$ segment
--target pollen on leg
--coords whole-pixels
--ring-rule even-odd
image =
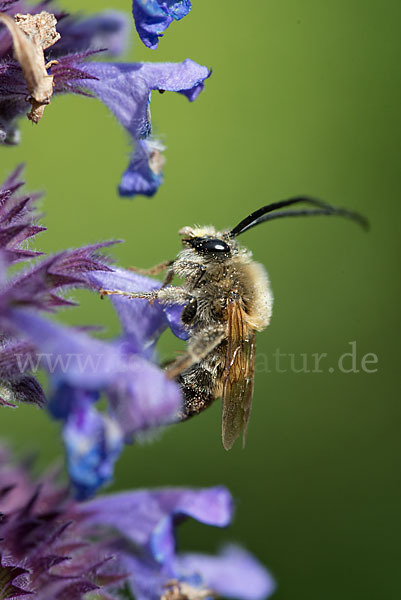
[[[125,297],[129,299],[144,299],[148,300],[152,305],[157,298],[157,291],[149,292],[131,292],[119,290],[107,290],[100,287],[99,291],[101,299],[102,299],[106,296],[116,295]]]

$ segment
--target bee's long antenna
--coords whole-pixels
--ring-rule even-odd
[[[297,197],[267,205],[259,209],[244,219],[235,227],[229,233],[230,237],[235,237],[242,233],[259,224],[268,221],[279,218],[301,216],[317,216],[321,215],[330,216],[341,216],[356,221],[367,230],[369,224],[366,218],[358,213],[344,209],[334,207],[322,201],[308,197]],[[268,214],[278,210],[299,203],[303,203],[318,207],[314,209],[306,209],[287,211],[280,211],[274,214]]]

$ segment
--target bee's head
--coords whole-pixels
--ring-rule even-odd
[[[182,241],[184,248],[191,248],[197,255],[207,259],[223,261],[229,258],[237,252],[238,245],[233,238],[229,236],[228,232],[217,232],[213,226],[198,228],[185,227],[178,232],[182,236]]]
[[[207,262],[212,261],[224,261],[241,252],[235,238],[245,232],[259,224],[278,218],[304,216],[340,216],[353,220],[366,229],[368,225],[367,219],[358,213],[341,208],[334,207],[320,200],[308,197],[296,197],[267,205],[254,212],[240,222],[233,229],[220,232],[211,226],[200,228],[185,227],[179,231],[184,248],[191,248],[197,256]],[[305,204],[313,207],[294,210],[280,210],[297,204]],[[241,251],[246,253],[245,248]]]

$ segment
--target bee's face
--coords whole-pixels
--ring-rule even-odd
[[[216,261],[221,262],[229,259],[238,252],[238,245],[235,240],[228,235],[228,232],[218,232],[212,226],[201,228],[194,228],[186,227],[180,230],[179,234],[183,236],[182,241],[184,248],[188,248],[192,249],[196,256],[206,261]]]

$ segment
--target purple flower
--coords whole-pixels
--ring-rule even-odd
[[[21,402],[34,404],[40,407],[44,407],[46,402],[46,398],[41,386],[37,380],[31,375],[22,373],[19,368],[19,361],[20,357],[33,352],[35,348],[25,341],[16,341],[9,338],[5,338],[0,349],[0,407],[5,407],[16,408]]]
[[[18,194],[23,182],[18,179],[21,169],[17,169],[0,188],[0,322],[2,337],[0,348],[0,406],[15,407],[20,402],[34,403],[42,408],[46,401],[43,390],[33,375],[45,362],[60,398],[57,404],[54,399],[50,407],[56,417],[65,420],[64,436],[68,458],[68,465],[80,496],[84,497],[92,490],[111,478],[114,463],[122,448],[123,431],[105,415],[98,414],[93,405],[98,396],[98,390],[109,387],[117,406],[123,395],[120,389],[124,383],[124,397],[137,398],[139,391],[132,389],[131,378],[126,369],[127,348],[94,340],[84,333],[64,328],[48,322],[35,313],[39,311],[53,311],[59,307],[74,304],[61,294],[71,287],[96,287],[88,281],[88,274],[95,270],[111,271],[104,258],[98,254],[98,250],[108,244],[99,244],[67,251],[42,259],[11,276],[7,272],[7,267],[21,261],[29,261],[42,253],[26,249],[25,242],[44,229],[36,225],[35,196],[22,196]],[[157,405],[162,390],[151,406],[145,407],[137,401],[138,410],[134,411],[136,428],[157,424],[166,412],[171,419],[179,403],[179,391],[169,380],[163,388],[160,382],[166,378],[156,366],[146,363],[142,372],[165,392],[162,410]],[[38,348],[44,348],[47,354],[38,355]],[[133,425],[126,421],[127,432],[132,433],[129,427]]]
[[[133,14],[137,31],[141,39],[146,46],[152,49],[158,48],[158,38],[163,36],[163,33],[174,20],[180,20],[188,14],[192,7],[190,0],[133,0]]]
[[[76,499],[81,500],[92,495],[94,490],[111,480],[113,476],[114,464],[121,452],[123,444],[121,431],[116,421],[105,415],[98,412],[93,406],[91,400],[87,398],[85,404],[82,400],[68,416],[63,431],[63,437],[66,449],[67,462],[67,468],[76,491]],[[81,390],[75,390],[76,394]]]
[[[130,584],[137,600],[173,599],[179,595],[198,597],[218,595],[247,600],[264,600],[274,591],[274,580],[252,555],[238,547],[228,546],[217,556],[198,554],[177,554],[175,530],[177,525],[190,516],[202,523],[225,528],[230,522],[232,515],[232,500],[224,486],[200,490],[177,489],[125,492],[96,499],[82,506],[81,510],[89,514],[89,523],[99,526],[108,525],[119,533],[126,541],[120,548],[126,570],[130,572]],[[142,548],[142,553],[135,555],[126,551],[131,547]]]
[[[10,463],[7,453],[1,448],[0,475],[0,509],[2,516],[0,523],[0,598],[15,598],[19,596],[37,598],[41,600],[53,600],[64,598],[74,600],[83,599],[88,592],[97,590],[99,597],[111,599],[117,598],[112,590],[127,577],[112,550],[107,546],[105,538],[96,542],[91,538],[89,530],[79,521],[79,515],[73,516],[74,506],[69,499],[67,490],[56,486],[51,478],[45,476],[37,485],[31,481],[28,473]]]
[[[175,571],[181,573],[181,577],[186,578],[192,577],[195,573],[201,577],[202,581],[207,582],[207,587],[211,589],[221,597],[228,598],[241,598],[245,600],[261,600],[270,596],[275,590],[275,582],[270,575],[250,553],[235,545],[224,546],[219,556],[215,556],[196,553],[189,553],[176,557],[174,564]]]
[[[176,528],[184,519],[192,518],[206,525],[225,527],[230,523],[232,512],[232,500],[228,491],[222,487],[195,490],[182,488],[131,491],[108,495],[89,502],[75,503],[69,498],[67,490],[56,485],[50,473],[35,484],[26,471],[12,464],[4,448],[0,448],[0,510],[3,515],[0,525],[0,591],[3,598],[14,598],[28,593],[34,598],[49,600],[64,598],[71,600],[83,599],[88,591],[95,591],[98,597],[110,600],[120,598],[123,591],[139,600],[158,600],[162,598],[177,598],[173,591],[201,599],[216,593],[245,600],[262,600],[272,593],[273,586],[271,575],[249,554],[237,547],[229,547],[216,557],[199,554],[177,554],[176,541]]]
[[[211,75],[207,68],[188,59],[180,63],[100,63],[92,62],[75,64],[75,68],[89,76],[86,80],[79,83],[99,98],[113,113],[129,134],[135,145],[129,165],[122,177],[119,189],[120,195],[132,197],[138,194],[153,196],[162,181],[162,173],[164,162],[161,144],[151,136],[152,130],[149,108],[152,90],[179,92],[193,102],[204,88],[204,81]],[[57,92],[57,72],[63,72],[65,63],[61,62],[53,68]]]
[[[51,48],[51,59],[71,53],[92,50],[104,50],[108,56],[117,56],[124,52],[127,46],[131,22],[125,13],[113,10],[104,11],[92,16],[86,17],[79,15],[70,15],[53,7],[52,11],[57,19],[57,29],[61,37],[57,44]],[[37,14],[49,7],[50,1],[40,2],[35,5],[21,0],[11,0],[0,3],[0,11],[13,17],[16,13],[29,14]],[[4,28],[0,33],[0,54],[7,56],[11,53],[11,39]]]
[[[18,192],[24,183],[20,178],[23,166],[21,165],[12,173],[0,187],[0,250],[2,258],[2,266],[3,268],[20,261],[36,257],[42,253],[30,250],[26,246],[25,241],[33,237],[46,229],[36,224],[37,218],[35,203],[39,196],[37,195],[20,195]]]
[[[133,300],[123,296],[113,295],[110,298],[121,322],[123,338],[128,341],[143,352],[147,349],[152,355],[155,342],[164,330],[169,327],[177,337],[183,340],[188,340],[188,331],[181,321],[181,315],[184,305],[161,305],[157,302],[151,304],[146,300],[137,299]],[[89,285],[98,290],[104,289],[119,290],[124,292],[149,291],[159,288],[161,285],[160,281],[120,268],[115,267],[106,272],[88,272],[86,276]]]
[[[54,417],[63,420],[63,434],[67,456],[67,467],[78,498],[86,498],[94,494],[97,489],[112,478],[114,462],[119,456],[124,440],[129,442],[135,437],[147,431],[175,421],[182,402],[180,391],[176,383],[168,379],[161,370],[141,355],[141,348],[145,348],[145,341],[132,338],[132,343],[128,338],[110,343],[95,339],[81,331],[76,331],[48,321],[24,309],[17,308],[9,311],[8,322],[35,346],[35,352],[24,364],[24,370],[43,368],[50,373],[52,386],[49,410]],[[109,401],[109,411],[107,415],[98,412],[93,405],[101,393],[105,393]]]
[[[0,143],[11,144],[20,142],[16,125],[17,118],[26,113],[31,101],[32,107],[29,117],[37,123],[42,116],[44,108],[52,99],[52,93],[74,93],[89,96],[94,95],[108,107],[131,136],[134,147],[128,167],[122,177],[119,189],[121,195],[130,197],[140,194],[152,196],[162,182],[164,159],[160,142],[152,137],[149,107],[152,90],[174,91],[184,95],[192,102],[204,88],[204,82],[210,75],[210,70],[188,59],[180,63],[123,63],[91,62],[86,59],[102,46],[108,46],[111,54],[115,55],[123,49],[122,41],[126,32],[126,22],[118,13],[109,12],[83,20],[76,18],[61,18],[56,30],[62,35],[49,49],[45,48],[41,76],[47,92],[35,98],[34,91],[28,88],[23,70],[12,54],[11,38],[5,28],[0,29]],[[13,15],[17,9],[17,3],[13,3],[5,9],[6,15]],[[174,8],[171,4],[168,11],[177,15],[182,14],[177,3]],[[41,10],[43,6],[39,4],[33,12]],[[33,67],[25,65],[25,72]],[[51,59],[57,63],[45,63]],[[163,7],[171,3],[163,2]]]
[[[3,316],[7,318],[6,306],[24,306],[52,312],[59,307],[75,305],[73,303],[59,294],[60,290],[64,292],[69,288],[88,287],[86,274],[93,270],[110,270],[98,251],[114,242],[107,242],[80,248],[62,251],[52,256],[48,257],[10,278],[4,283],[0,292],[0,307],[5,311]]]
[[[151,305],[145,300],[133,301],[120,296],[111,296],[122,325],[122,336],[111,343],[95,340],[86,334],[51,323],[20,310],[13,311],[10,321],[29,339],[36,350],[34,362],[30,356],[23,363],[36,369],[40,366],[52,374],[52,388],[49,410],[54,418],[62,420],[68,471],[78,499],[89,498],[100,487],[112,479],[114,464],[122,449],[123,440],[130,442],[148,431],[176,421],[182,402],[178,386],[166,378],[163,372],[151,362],[154,354],[154,346],[161,333],[169,326],[178,337],[186,339],[188,334],[180,319],[183,306],[162,306],[157,303]],[[160,287],[160,282],[122,269],[113,269],[106,272],[87,273],[88,284],[95,288],[107,288],[131,291],[140,290],[147,291]],[[109,400],[109,415],[100,414],[93,405],[104,392]]]
[[[24,182],[20,180],[21,166],[5,182],[0,188],[0,320],[2,326],[2,338],[0,348],[0,406],[14,407],[20,402],[28,402],[43,406],[45,402],[45,397],[41,387],[35,378],[21,370],[21,361],[33,352],[34,348],[26,339],[16,338],[9,329],[9,310],[11,306],[28,306],[50,311],[59,306],[72,304],[58,293],[71,287],[88,286],[87,273],[94,269],[109,269],[97,253],[102,244],[95,246],[66,251],[38,262],[34,265],[19,271],[14,276],[8,276],[7,268],[18,262],[29,261],[39,256],[40,252],[27,248],[27,240],[31,240],[45,228],[36,224],[37,218],[34,205],[39,195],[21,195],[19,192]]]
[[[97,289],[101,286],[152,289],[160,285],[157,281],[119,270],[113,271],[98,252],[106,243],[65,251],[45,258],[7,278],[7,266],[22,260],[28,261],[40,253],[25,248],[24,241],[44,229],[35,224],[34,197],[17,195],[21,185],[19,168],[0,188],[0,272],[3,276],[0,291],[0,322],[3,337],[0,349],[0,406],[14,406],[21,401],[44,405],[46,400],[42,388],[33,376],[41,367],[50,374],[51,384],[49,410],[53,417],[62,421],[69,473],[78,498],[86,498],[112,478],[114,464],[122,449],[124,441],[128,442],[147,431],[175,421],[181,406],[181,395],[177,384],[166,377],[163,371],[152,362],[155,342],[162,331],[170,325],[175,332],[185,337],[186,332],[180,322],[180,307],[164,308],[158,304],[151,306],[147,301],[127,302],[125,298],[114,300],[123,324],[123,334],[119,339],[109,342],[98,340],[86,333],[45,320],[37,311],[53,311],[59,307],[74,304],[60,293],[70,288],[83,287]],[[109,414],[98,413],[95,403],[103,392],[109,400]],[[95,271],[109,273],[109,277],[90,278]]]
[[[0,29],[0,142],[8,144],[19,143],[19,135],[15,122],[17,117],[27,112],[30,103],[33,107],[27,116],[36,123],[42,118],[45,106],[51,101],[55,82],[50,69],[55,60],[62,56],[81,53],[85,56],[95,50],[111,48],[109,54],[113,55],[125,48],[128,29],[127,19],[113,10],[88,19],[76,19],[61,13],[54,14],[43,12],[46,2],[31,6],[19,1],[10,1],[5,4],[0,19],[5,26]],[[13,18],[17,12],[20,15],[16,23]],[[71,72],[71,77],[78,74]]]
[[[51,376],[51,384],[49,410],[53,417],[62,421],[68,471],[78,498],[83,499],[93,495],[98,488],[112,479],[114,464],[122,449],[123,441],[130,442],[148,431],[176,421],[182,403],[180,391],[176,383],[167,379],[162,370],[151,362],[154,356],[154,345],[161,334],[169,325],[176,334],[185,340],[187,333],[180,321],[181,306],[164,307],[156,303],[151,305],[145,300],[132,301],[122,297],[112,297],[122,324],[122,336],[111,342],[98,340],[85,333],[50,322],[35,314],[19,307],[7,311],[8,323],[28,340],[34,350],[19,357],[19,365],[22,372],[31,372],[43,367]],[[103,287],[131,290],[150,290],[160,286],[160,282],[128,271],[110,268],[106,271],[86,272],[85,277],[88,285],[95,289]],[[94,405],[103,392],[109,400],[108,414],[99,413]]]
[[[231,519],[233,507],[232,499],[225,487],[219,487],[201,490],[181,489],[142,490],[133,492],[124,492],[98,498],[91,501],[83,506],[82,511],[89,513],[89,521],[95,525],[106,524],[115,529],[129,541],[146,549],[150,556],[160,564],[170,564],[175,556],[175,524],[183,518],[190,517],[206,524],[222,527],[227,526]]]
[[[8,266],[37,256],[42,253],[26,248],[26,241],[44,229],[36,224],[35,201],[38,197],[17,194],[23,183],[19,178],[22,168],[20,166],[0,187],[0,269],[3,273],[0,289],[0,308],[2,295],[7,287],[5,272]],[[16,358],[18,353],[24,354],[33,350],[32,346],[26,342],[14,339],[3,331],[0,349],[0,406],[16,407],[20,402],[34,403],[42,407],[46,400],[41,386],[33,377],[21,373]]]
[[[122,54],[126,49],[129,43],[130,23],[125,14],[114,10],[107,10],[93,16],[84,18],[71,15],[64,16],[60,19],[57,28],[61,36],[60,40],[57,43],[52,49],[52,58],[66,55],[72,52],[76,53],[80,52],[104,50],[108,56],[116,57]]]

